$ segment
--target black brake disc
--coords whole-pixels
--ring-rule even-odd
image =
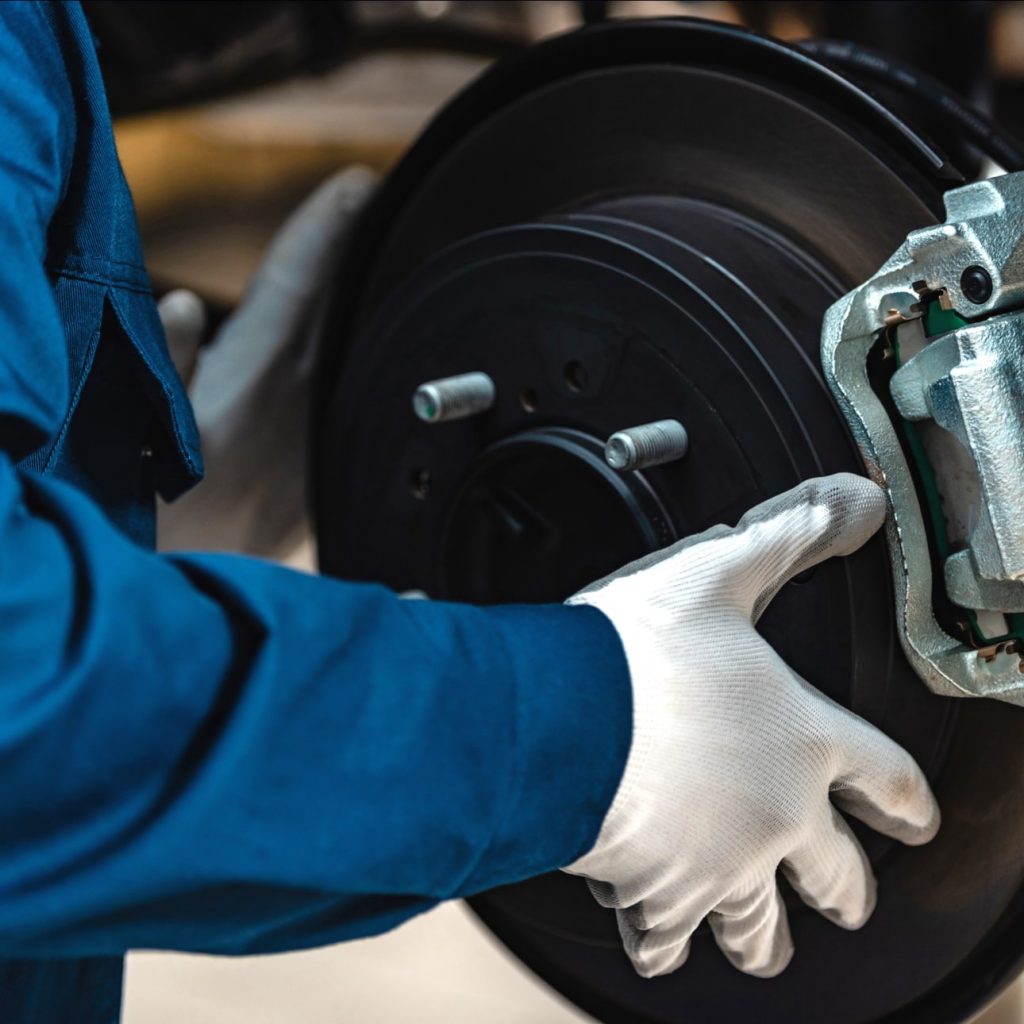
[[[912,229],[936,220],[943,190],[961,182],[957,171],[924,138],[850,83],[796,50],[705,21],[610,23],[549,42],[489,71],[442,112],[390,178],[364,220],[324,335],[315,464],[316,512],[322,569],[333,574],[471,602],[558,600],[634,556],[716,523],[734,521],[750,506],[808,476],[863,466],[820,377],[818,350],[821,314],[839,295],[873,273]],[[961,1021],[1012,979],[1024,950],[1021,891],[1024,878],[1024,743],[1020,708],[937,698],[918,681],[898,650],[886,554],[878,538],[849,560],[828,564],[784,589],[759,626],[793,668],[910,748],[936,785],[945,818],[934,843],[912,851],[859,829],[879,879],[880,903],[869,925],[854,934],[835,928],[788,894],[796,957],[780,978],[762,982],[736,973],[701,930],[687,966],[670,977],[645,982],[633,973],[618,944],[613,916],[595,906],[581,881],[557,873],[477,896],[473,908],[504,942],[543,978],[601,1020],[653,1022],[812,1021],[847,1024],[884,1020]],[[684,460],[639,473],[615,474],[600,459],[601,443],[615,429],[667,417],[683,421],[692,446]],[[412,416],[410,396],[420,382],[470,370],[486,371],[498,387],[494,409],[474,419],[428,426]]]

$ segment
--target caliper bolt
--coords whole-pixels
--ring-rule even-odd
[[[963,294],[969,301],[975,304],[983,304],[989,300],[992,294],[993,288],[991,277],[983,267],[976,265],[972,265],[963,271],[960,281],[960,287]]]
[[[636,470],[669,462],[682,458],[688,450],[688,434],[682,424],[673,419],[666,419],[632,427],[616,432],[608,439],[604,451],[605,460],[610,467],[619,471]]]
[[[484,372],[471,372],[423,383],[419,386],[413,396],[413,408],[418,418],[427,423],[434,423],[457,420],[485,412],[493,406],[496,393],[495,386],[491,378]]]

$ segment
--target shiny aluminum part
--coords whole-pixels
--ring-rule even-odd
[[[614,433],[609,437],[604,450],[605,461],[612,468],[619,471],[637,470],[674,461],[685,456],[689,443],[687,431],[677,420],[667,419],[631,427]]]
[[[924,346],[893,378],[893,397],[908,419],[932,418],[968,449],[979,479],[978,513],[968,538],[970,576],[977,585],[977,598],[991,605],[1008,586],[1014,599],[995,611],[1013,611],[1017,587],[1024,576],[1024,440],[1021,348],[1024,332],[1020,314],[997,315],[1024,302],[1024,174],[1012,174],[975,183],[945,194],[947,222],[915,231],[872,279],[837,302],[827,311],[821,336],[824,374],[860,448],[870,475],[888,490],[891,512],[886,527],[897,602],[897,624],[904,650],[919,676],[936,693],[959,696],[986,696],[1024,705],[1024,671],[1012,644],[978,653],[947,633],[937,622],[932,606],[932,567],[922,510],[896,428],[868,380],[867,357],[885,327],[921,317],[920,297],[943,291],[942,304],[975,322]],[[960,291],[965,269],[981,267],[992,280],[992,293],[984,303],[973,302]],[[960,597],[968,596],[963,554],[945,570]]]
[[[953,331],[936,339],[893,374],[890,390],[899,412],[909,421],[932,419],[973,455],[980,490],[975,522],[968,539],[969,559],[963,551],[954,556],[955,568],[947,568],[947,579],[958,591],[949,595],[957,604],[1000,611],[1024,611],[1024,508],[1021,501],[1024,476],[1024,419],[1019,413],[1024,377],[1024,314],[1013,312]],[[977,578],[963,589],[965,571]],[[988,597],[983,593],[987,584],[994,584]]]

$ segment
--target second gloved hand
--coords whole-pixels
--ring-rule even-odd
[[[794,951],[775,873],[781,869],[804,901],[844,928],[860,928],[875,907],[875,881],[868,861],[837,807],[906,844],[926,843],[937,831],[940,813],[926,781],[910,755],[868,723],[832,701],[791,671],[753,626],[782,584],[813,564],[857,549],[880,527],[886,511],[882,490],[864,478],[843,474],[806,483],[753,509],[734,528],[717,527],[634,563],[569,599],[604,611],[620,635],[631,674],[634,706],[633,738],[623,778],[593,849],[565,870],[586,876],[599,903],[616,909],[624,947],[639,974],[649,977],[673,971],[685,962],[692,933],[706,917],[720,948],[738,969],[768,978],[786,967]]]
[[[206,476],[191,492],[159,511],[159,544],[164,549],[240,551],[279,558],[292,549],[306,528],[308,435],[316,357],[312,345],[314,326],[330,289],[344,286],[333,279],[341,252],[348,246],[356,218],[374,190],[376,177],[363,167],[352,167],[329,178],[302,203],[276,235],[238,308],[196,360],[195,346],[202,331],[202,308],[195,297],[177,291],[158,304],[169,347],[190,394],[200,432]]]

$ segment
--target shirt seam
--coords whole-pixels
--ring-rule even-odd
[[[103,256],[88,252],[78,248],[68,247],[65,251],[65,257],[124,267],[132,269],[144,274],[146,273],[145,266],[140,262],[129,260],[120,260],[107,256]]]
[[[50,472],[66,437],[86,383],[90,375],[101,331],[101,324],[98,324],[90,338],[82,371],[79,375],[78,382],[72,395],[61,426],[53,442],[42,469],[42,473],[46,474]]]
[[[112,277],[80,271],[69,270],[65,268],[58,269],[47,265],[47,271],[55,277],[81,280],[111,288],[120,288],[142,294],[151,295],[153,290],[149,286],[125,279]]]

